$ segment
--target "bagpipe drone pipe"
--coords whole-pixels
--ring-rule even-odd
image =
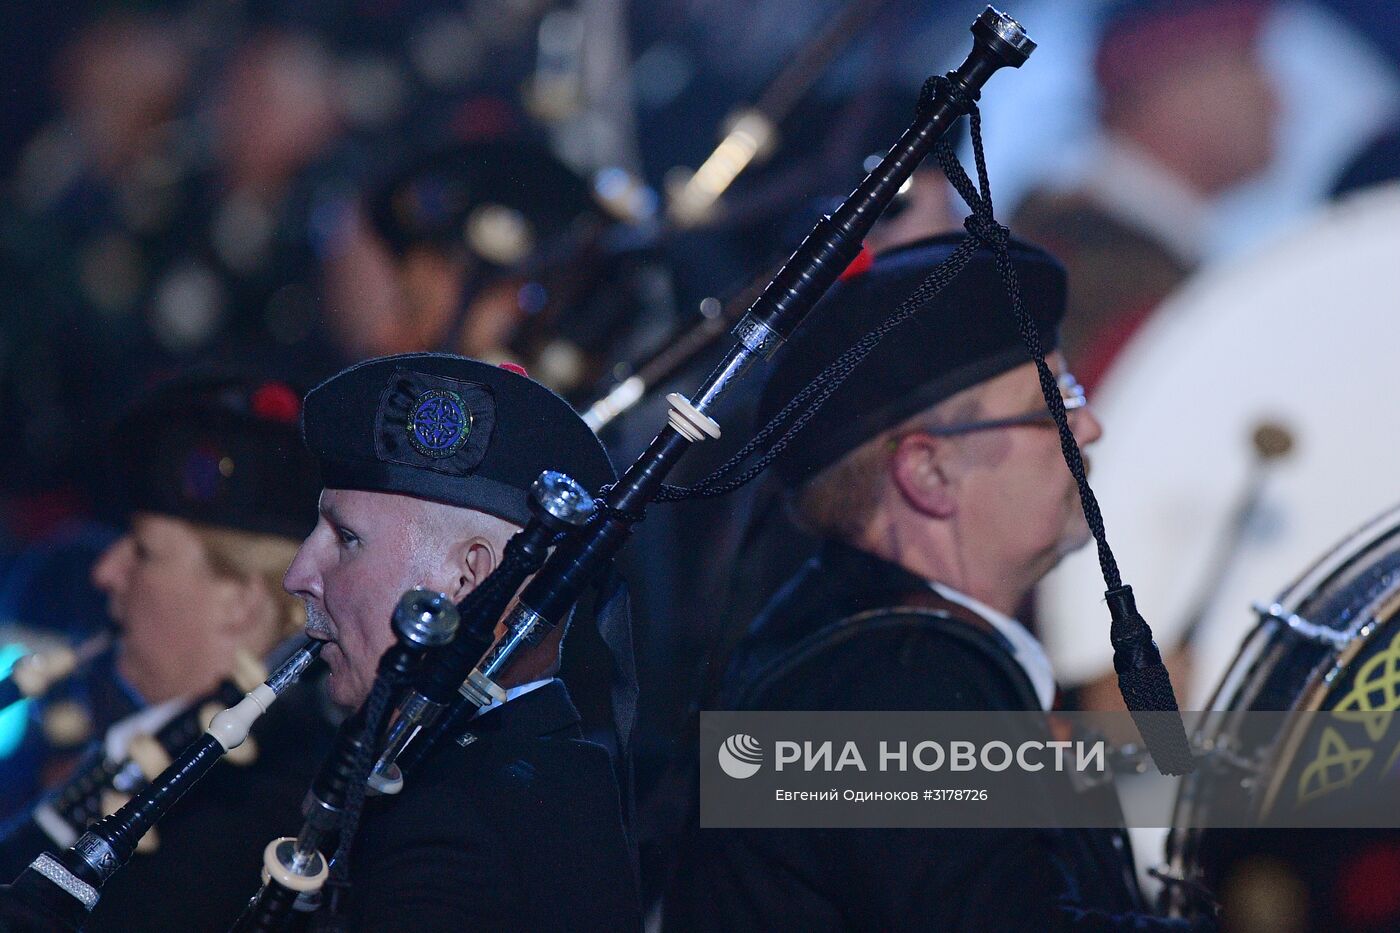
[[[119,810],[97,822],[59,856],[42,852],[14,882],[0,891],[0,929],[16,933],[80,929],[87,913],[97,904],[103,884],[131,858],[138,844],[166,812],[226,754],[242,744],[257,719],[302,676],[321,651],[322,643],[310,638],[264,682],[247,693],[237,704],[215,715],[204,734]]]

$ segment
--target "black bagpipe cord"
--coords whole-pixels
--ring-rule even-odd
[[[971,138],[978,183],[975,188],[947,140],[941,140],[933,150],[947,178],[972,211],[965,221],[968,237],[883,321],[835,359],[789,401],[748,443],[716,470],[692,486],[663,485],[656,502],[718,497],[740,488],[759,476],[816,415],[824,403],[885,337],[920,310],[961,272],[980,246],[992,250],[1023,341],[1036,366],[1042,393],[1056,425],[1063,455],[1076,484],[1086,521],[1095,541],[1111,617],[1110,637],[1120,692],[1158,769],[1164,774],[1177,775],[1194,771],[1195,764],[1169,677],[1148,624],[1136,608],[1131,587],[1124,584],[1107,538],[1102,514],[1087,477],[1082,455],[1071,429],[1055,376],[1048,366],[1037,326],[1023,304],[1018,280],[1009,252],[1010,231],[995,219],[981,135],[981,121],[976,99],[943,76],[932,76],[923,85],[918,106],[921,113],[943,95],[970,118]],[[774,435],[779,435],[751,465],[738,472]]]
[[[325,884],[325,903],[311,922],[311,929],[319,931],[342,931],[348,929],[347,909],[350,891],[350,855],[366,799],[368,780],[379,750],[379,741],[392,709],[392,701],[406,682],[407,677],[378,676],[365,703],[362,732],[364,737],[356,749],[335,851],[329,863],[329,874]]]

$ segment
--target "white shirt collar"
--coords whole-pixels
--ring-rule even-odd
[[[1018,621],[951,587],[941,583],[929,581],[928,586],[941,597],[965,608],[984,619],[1001,633],[1011,645],[1013,658],[1025,672],[1034,688],[1043,709],[1049,711],[1052,707],[1056,690],[1054,674],[1049,659],[1039,641]]]
[[[495,698],[487,705],[478,710],[477,717],[512,700],[529,693],[551,682],[555,678],[545,678],[507,689],[504,701]]]
[[[1111,213],[1156,238],[1182,261],[1193,265],[1202,261],[1204,241],[1210,219],[1210,204],[1204,197],[1134,144],[1111,136],[1100,141],[1100,154],[1083,180],[1084,191],[1096,202]]]

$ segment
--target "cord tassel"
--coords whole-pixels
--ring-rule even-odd
[[[1160,772],[1169,775],[1181,775],[1194,770],[1195,765],[1168,673],[1148,624],[1137,609],[1131,586],[1124,585],[1108,590],[1105,594],[1112,618],[1110,636],[1114,649],[1114,665],[1123,698]]]

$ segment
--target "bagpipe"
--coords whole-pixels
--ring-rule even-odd
[[[439,739],[505,693],[499,682],[514,660],[564,622],[589,584],[608,568],[650,502],[667,493],[664,479],[692,445],[720,437],[720,425],[708,414],[754,363],[774,353],[857,255],[867,233],[901,187],[998,69],[1022,65],[1035,46],[1015,21],[989,7],[973,23],[974,48],[958,69],[930,82],[914,123],[838,210],[822,219],[734,328],[735,344],[690,399],[673,392],[666,425],[619,481],[592,498],[579,489],[571,522],[561,522],[557,537],[540,519],[551,513],[536,501],[535,518],[511,539],[501,566],[459,605],[462,626],[455,642],[425,658],[372,770],[349,781],[338,850],[332,860],[343,875],[357,815],[349,795],[366,782],[381,793],[396,793]],[[318,890],[329,873],[324,856],[308,851],[302,842],[322,834],[311,825],[320,806],[316,802],[300,835],[273,842],[267,849],[266,882],[235,929],[242,931],[282,929],[298,899]],[[353,747],[381,746],[363,737],[375,727],[381,676],[361,712],[366,729],[342,731],[333,760],[350,761]],[[482,658],[472,631],[493,628],[507,609],[506,632]],[[533,566],[511,551],[546,551]],[[511,608],[510,602],[521,583],[525,587]]]
[[[995,222],[982,154],[976,101],[989,78],[1000,69],[1023,64],[1036,46],[1017,22],[988,6],[972,25],[973,49],[957,69],[926,81],[912,124],[838,209],[821,219],[733,328],[734,344],[691,397],[671,393],[666,424],[616,483],[591,495],[562,474],[544,473],[531,494],[533,518],[510,541],[496,570],[455,607],[442,595],[413,590],[402,599],[392,618],[396,642],[385,654],[367,701],[343,726],[307,801],[306,819],[297,836],[272,840],[264,854],[265,883],[238,923],[237,930],[281,930],[295,908],[321,906],[320,917],[333,928],[348,887],[349,853],[366,793],[396,794],[441,737],[491,703],[504,700],[503,677],[513,663],[567,620],[584,591],[605,573],[651,502],[722,495],[757,477],[878,341],[909,317],[984,245],[995,250],[1041,382],[1104,560],[1121,683],[1131,710],[1175,710],[1175,701],[1147,625],[1132,607],[1131,590],[1119,582],[1054,378],[1045,364],[1034,325],[1021,310],[1003,228]],[[867,234],[923,159],[933,151],[972,210],[968,240],[885,321],[824,371],[723,467],[691,489],[665,485],[666,477],[693,445],[720,437],[720,426],[709,414],[755,363],[774,354],[857,255]],[[308,645],[264,685],[215,719],[206,735],[115,814],[98,822],[59,858],[44,854],[3,894],[0,915],[16,930],[76,928],[108,879],[171,804],[246,734],[250,721],[310,662],[318,645]],[[980,194],[941,138],[963,114],[971,116]],[[1176,733],[1143,731],[1160,767],[1190,770],[1191,760],[1178,719]],[[335,834],[338,847],[328,860],[318,847]],[[498,641],[493,633],[504,615],[506,632]]]
[[[243,743],[256,720],[301,677],[321,651],[322,643],[309,638],[285,663],[238,702],[214,716],[204,734],[116,812],[101,819],[58,857],[45,852],[39,855],[17,879],[0,892],[0,928],[9,931],[48,931],[81,928],[83,917],[99,902],[101,886],[131,858],[138,844],[166,812],[226,754]]]
[[[320,907],[322,886],[332,883],[327,916],[337,918],[348,884],[348,856],[366,791],[393,795],[402,790],[406,746],[421,750],[431,743],[423,735],[456,708],[478,709],[505,694],[473,667],[493,643],[496,625],[520,586],[544,565],[552,545],[562,535],[582,526],[595,512],[595,502],[581,486],[561,473],[545,472],[531,488],[531,520],[508,541],[499,566],[455,607],[444,595],[416,589],[403,595],[392,619],[396,643],[382,656],[371,693],[360,709],[343,724],[305,803],[306,818],[297,836],[274,839],[264,851],[264,884],[234,928],[240,931],[283,929],[293,909],[312,910]],[[400,703],[385,743],[378,741],[392,701],[413,676],[413,687]],[[321,841],[338,835],[338,846],[331,860],[318,850]],[[375,754],[387,743],[387,750],[376,763]],[[423,658],[431,648],[437,650],[426,663]]]
[[[117,810],[158,777],[209,725],[217,713],[234,704],[269,676],[266,667],[250,654],[239,651],[231,674],[202,696],[187,701],[164,704],[139,711],[111,726],[107,735],[121,735],[114,743],[102,742],[80,759],[70,776],[35,806],[28,821],[12,831],[5,841],[5,854],[74,844],[91,824]],[[230,763],[248,766],[258,757],[258,746],[253,735],[228,753]],[[154,852],[160,843],[154,827],[138,840],[137,852]]]

